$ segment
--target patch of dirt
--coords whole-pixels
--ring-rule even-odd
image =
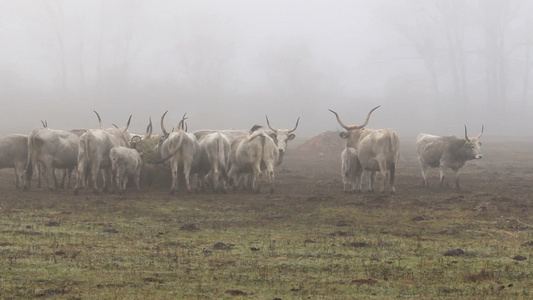
[[[187,224],[182,226],[181,225],[180,230],[185,231],[198,231],[201,229],[199,228],[198,228],[196,224]]]
[[[378,281],[374,279],[369,278],[367,279],[360,279],[352,280],[351,283],[354,284],[362,285],[365,284],[370,285],[374,285],[378,283]]]
[[[466,256],[466,252],[463,250],[458,248],[456,249],[452,249],[445,251],[443,255],[445,256],[449,256],[460,257]]]

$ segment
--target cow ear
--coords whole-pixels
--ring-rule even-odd
[[[288,140],[291,140],[295,138],[295,134],[289,134],[288,136]]]
[[[346,132],[340,132],[340,134],[339,134],[341,138],[346,139],[348,138],[348,133]]]
[[[276,140],[277,138],[277,134],[276,133],[272,133],[269,135],[272,139]]]

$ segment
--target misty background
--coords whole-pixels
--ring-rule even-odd
[[[97,128],[97,120],[92,110],[100,112],[105,128],[114,123],[122,127],[132,113],[131,132],[143,133],[151,115],[158,133],[160,116],[167,109],[166,128],[174,127],[187,111],[189,131],[204,129],[250,128],[254,124],[266,125],[264,115],[268,114],[271,124],[278,128],[292,128],[300,115],[300,125],[296,134],[301,138],[341,128],[327,108],[337,111],[345,124],[361,124],[371,108],[380,105],[369,122],[368,128],[394,128],[401,136],[414,136],[421,132],[462,135],[465,123],[471,135],[477,134],[484,123],[486,136],[530,136],[533,129],[533,96],[531,75],[533,38],[533,1],[527,0],[414,0],[294,1],[280,0],[228,1],[184,0],[179,1],[101,0],[72,1],[50,0],[0,0],[0,100],[2,104],[0,133],[28,133],[41,125],[40,120],[47,120],[50,129]]]

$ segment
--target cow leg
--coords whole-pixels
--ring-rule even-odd
[[[124,176],[126,175],[122,174],[122,183],[121,190],[118,192],[121,194],[124,192],[127,186],[127,184],[129,180],[129,176]]]
[[[355,183],[354,192],[361,192],[362,190],[363,173],[361,171],[361,174],[356,175],[355,179]]]
[[[455,174],[455,179],[456,189],[460,189],[459,180],[459,171],[458,167],[457,169],[454,168],[453,170]]]
[[[134,181],[137,191],[140,192],[140,183],[139,185],[140,179],[140,169],[134,176]]]
[[[392,194],[396,194],[396,191],[394,186],[395,178],[395,163],[393,163],[390,165],[389,174],[389,179],[391,192]]]
[[[440,174],[440,187],[443,187],[444,183],[445,175],[445,166],[441,165],[439,168]]]
[[[217,192],[218,191],[219,179],[220,174],[219,173],[218,168],[216,168],[212,171],[211,180],[211,181],[213,192]]]
[[[382,187],[380,191],[380,195],[381,194],[385,193],[387,185],[387,183],[389,179],[389,171],[387,170],[383,170],[379,172],[382,174]]]
[[[373,193],[375,192],[374,188],[374,184],[376,175],[376,171],[370,171],[369,184],[369,192]]]
[[[20,188],[20,183],[21,181],[19,177],[19,174],[23,174],[23,169],[25,168],[19,168],[19,167],[15,162],[15,186],[17,189],[18,191]]]
[[[260,193],[260,180],[262,177],[262,173],[260,169],[260,162],[259,162],[253,165],[252,189],[255,193]]]
[[[84,185],[85,179],[85,167],[84,163],[79,162],[77,166],[76,179],[76,183],[74,189],[74,194],[78,194],[79,189],[83,186],[86,186]]]
[[[96,196],[97,195],[101,192],[100,191],[97,186],[97,180],[98,174],[100,170],[100,162],[98,159],[94,159],[92,162],[91,167],[91,175],[90,177],[92,182],[91,182],[93,186],[93,192]],[[104,175],[103,178],[103,180],[105,185],[105,174],[102,175]]]
[[[275,190],[274,185],[275,174],[274,171],[274,164],[267,164],[267,172],[268,180],[270,187],[269,193],[272,194],[273,194]]]
[[[178,161],[177,163],[174,159],[171,163],[172,180],[170,194],[174,194],[176,192],[178,180]]]
[[[66,186],[69,190],[71,187],[71,179],[73,168],[68,168],[67,171],[67,186]]]
[[[50,166],[46,165],[47,164],[43,164],[41,165],[42,169],[42,172],[44,176],[46,183],[48,186],[49,190],[55,190],[57,185],[57,179],[55,176],[55,169]],[[53,180],[53,187],[52,184],[52,178]]]
[[[429,167],[429,165],[423,163],[419,157],[420,167],[423,179],[422,185],[424,186],[428,186],[427,181],[427,174]]]
[[[191,162],[187,161],[184,162],[183,173],[185,178],[186,186],[187,191],[190,193],[192,192],[190,184],[190,178],[191,166]],[[192,158],[191,159],[192,161]]]

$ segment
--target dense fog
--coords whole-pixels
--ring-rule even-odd
[[[372,128],[394,128],[401,136],[413,136],[421,132],[462,135],[465,123],[472,134],[477,134],[484,123],[486,136],[530,136],[533,129],[533,92],[531,75],[533,38],[533,2],[528,0],[451,0],[417,1],[371,0],[339,1],[235,0],[223,1],[187,0],[178,1],[96,0],[0,0],[0,69],[1,133],[28,133],[46,120],[50,129],[97,128],[94,110],[99,112],[106,127],[125,124],[129,115],[133,115],[131,132],[143,132],[151,116],[158,133],[160,116],[168,109],[167,128],[176,125],[183,114],[188,113],[188,131],[203,129],[249,128],[255,124],[266,125],[265,114],[276,128],[293,128],[297,118],[301,116],[297,137],[309,137],[324,131],[341,129],[328,109],[336,110],[346,124],[362,124],[368,111],[379,104],[367,127]]]

